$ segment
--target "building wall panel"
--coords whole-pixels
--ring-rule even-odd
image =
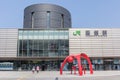
[[[72,53],[81,52],[85,52],[87,54],[91,57],[106,57],[113,56],[113,57],[115,56],[120,57],[120,29],[85,29],[78,28],[74,29],[69,29],[69,45],[71,50],[70,50],[70,54]],[[73,35],[76,31],[80,32],[80,35]],[[90,35],[88,36],[86,35],[86,31],[89,31],[90,33]],[[106,31],[106,36],[104,36],[102,31]],[[95,35],[95,31],[99,31],[98,32],[97,36]],[[79,48],[80,50],[77,49]]]
[[[18,29],[0,29],[0,57],[17,57],[17,39],[18,33]]]

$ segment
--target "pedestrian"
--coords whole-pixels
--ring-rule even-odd
[[[37,73],[39,73],[40,67],[38,65],[36,68]]]
[[[34,74],[35,70],[35,67],[33,66],[32,71]]]

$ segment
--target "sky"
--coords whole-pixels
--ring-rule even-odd
[[[49,3],[59,5],[65,8],[70,11],[72,19],[72,27],[75,28],[120,28],[120,0],[0,0],[0,28],[23,28],[23,18],[24,8],[30,5],[34,4],[45,3]]]

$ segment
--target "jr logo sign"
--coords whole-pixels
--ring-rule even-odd
[[[73,32],[73,35],[76,36],[80,36],[81,33],[80,30],[77,30]]]

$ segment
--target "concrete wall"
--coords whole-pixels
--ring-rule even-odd
[[[17,41],[18,33],[18,29],[0,29],[0,57],[16,57],[17,55]]]
[[[70,54],[86,53],[87,54],[91,57],[120,57],[120,29],[83,29],[77,28],[79,29],[69,29],[69,49]],[[72,35],[75,34],[76,30],[77,31],[79,32],[80,30],[80,35]],[[90,36],[86,36],[86,31],[90,31]],[[98,31],[98,35],[96,37],[94,34],[95,31]],[[103,31],[106,31],[107,33],[107,35],[103,35]]]

